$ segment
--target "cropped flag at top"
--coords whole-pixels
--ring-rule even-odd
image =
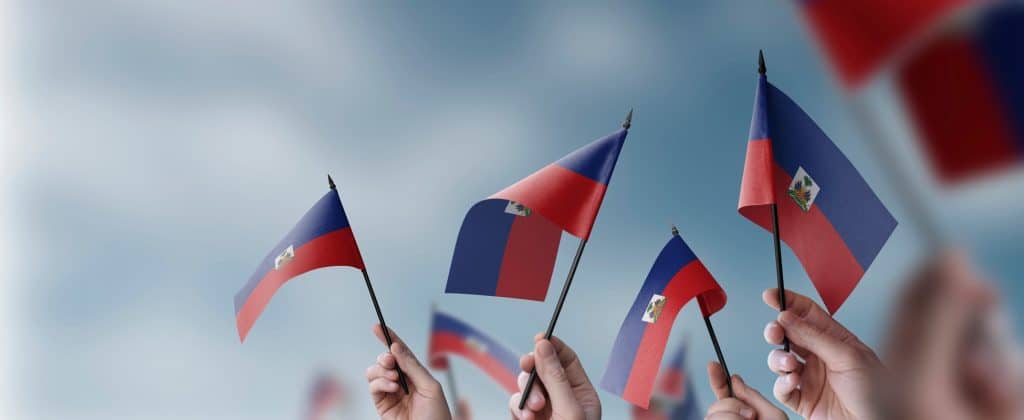
[[[602,388],[637,406],[648,408],[658,371],[674,320],[684,305],[696,296],[703,317],[708,317],[723,308],[726,303],[726,295],[724,291],[679,235],[673,235],[658,256],[620,328],[601,383]]]
[[[276,291],[287,281],[306,272],[320,268],[334,266],[348,266],[363,269],[364,264],[336,188],[332,189],[317,202],[266,256],[248,281],[234,296],[236,324],[240,339],[244,341],[248,333]]]
[[[445,293],[455,293],[497,296],[543,301],[546,296],[554,267],[562,230],[584,240],[588,238],[599,210],[627,133],[626,126],[575,151],[473,206],[466,215],[457,239]]]
[[[432,317],[431,333],[428,354],[429,365],[435,369],[448,369],[449,355],[458,355],[466,358],[494,380],[511,395],[517,391],[517,376],[520,370],[518,355],[478,329],[448,314],[435,310]]]
[[[632,420],[698,420],[704,418],[703,411],[696,396],[691,379],[686,372],[686,358],[687,350],[685,344],[680,347],[667,365],[663,366],[658,378],[649,408],[632,407]]]
[[[758,82],[739,199],[738,210],[743,216],[772,233],[771,204],[777,205],[780,238],[792,249],[803,266],[829,311],[834,314],[854,289],[896,227],[896,221],[852,164],[828,137],[801,108],[780,90],[768,82],[763,73]]]
[[[899,86],[906,106],[915,126],[921,146],[939,179],[946,183],[952,183],[1019,165],[1024,159],[1024,69],[1024,56],[1020,53],[1024,44],[1024,5],[1019,2],[1005,2],[988,9],[967,27],[944,33],[928,43],[899,69]]]
[[[964,6],[981,2],[977,0],[794,0],[807,23],[845,88],[856,89],[862,85],[887,61],[897,52],[944,17]]]

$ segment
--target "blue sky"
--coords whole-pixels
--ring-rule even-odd
[[[358,271],[338,267],[311,273],[282,288],[242,346],[234,329],[232,298],[267,251],[326,189],[325,173],[334,175],[388,321],[421,355],[426,348],[430,303],[470,320],[518,351],[528,351],[533,335],[545,327],[577,240],[565,237],[547,303],[441,294],[458,229],[470,205],[587,142],[615,130],[630,107],[637,109],[634,122],[556,333],[575,346],[592,378],[600,377],[620,323],[673,222],[729,294],[729,304],[714,320],[730,367],[768,395],[774,378],[764,364],[769,348],[760,333],[774,313],[760,302],[761,291],[775,283],[770,236],[737,214],[736,203],[755,83],[756,51],[765,49],[770,79],[804,107],[852,160],[901,222],[905,210],[791,5],[780,2],[704,1],[669,5],[541,3],[485,6],[470,2],[407,6],[326,2],[211,2],[188,0],[158,4],[105,0],[88,4],[41,1],[11,6],[8,66],[14,134],[5,143],[5,244],[19,256],[7,288],[12,412],[25,419],[190,418],[282,419],[301,415],[308,386],[318,368],[337,372],[354,396],[347,418],[370,418],[371,409],[362,372],[384,348],[369,333],[375,319]],[[939,190],[928,180],[884,76],[862,95],[950,239],[971,251],[984,271],[1000,283],[1011,309],[1024,303],[1019,243],[1024,237],[1021,171],[951,190]],[[891,297],[923,252],[919,236],[903,222],[837,317],[869,343],[879,343]],[[687,307],[676,326],[671,343],[690,336],[692,373],[705,406],[711,399],[702,365],[714,356],[695,307]],[[456,361],[461,391],[483,418],[504,416],[507,399],[499,388],[463,361]],[[784,252],[788,287],[808,295],[814,291],[791,253]],[[627,403],[602,392],[607,418],[624,418]]]

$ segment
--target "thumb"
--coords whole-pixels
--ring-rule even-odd
[[[537,373],[548,393],[553,411],[558,412],[576,407],[578,410],[578,405],[575,401],[565,370],[562,366],[554,347],[550,341],[542,339],[535,343],[535,360]]]
[[[815,355],[827,365],[834,368],[851,363],[856,363],[857,350],[855,341],[845,340],[833,332],[846,330],[831,317],[802,317],[793,311],[787,310],[779,313],[778,320],[785,331],[787,338],[794,344],[804,348]]]

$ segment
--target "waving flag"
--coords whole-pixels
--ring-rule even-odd
[[[435,311],[433,315],[428,357],[431,367],[437,369],[448,369],[449,355],[459,355],[469,360],[493,379],[510,394],[517,392],[517,375],[520,370],[518,355],[500,344],[492,338],[470,325],[442,312]]]
[[[709,316],[720,310],[726,303],[726,294],[698,258],[678,235],[673,235],[658,256],[633,304],[621,326],[601,383],[602,388],[619,396],[637,406],[648,408],[655,381],[672,325],[678,313],[687,302],[696,296],[703,316]]]
[[[332,188],[303,216],[295,227],[268,253],[249,280],[234,296],[236,324],[241,341],[245,340],[247,334],[274,294],[285,282],[299,275],[315,269],[332,266],[349,266],[362,269],[364,264],[337,191]]]
[[[928,44],[899,70],[899,84],[922,146],[940,180],[950,183],[1011,167],[1024,161],[1024,80],[1020,79],[1024,71],[1024,5],[1018,2],[1009,2],[987,9],[971,27],[946,33]]]
[[[851,293],[898,224],[853,165],[827,136],[798,105],[761,75],[758,83],[738,207],[742,215],[770,232],[772,228],[769,205],[777,204],[781,239],[794,251],[830,312],[834,314]]]
[[[317,376],[310,394],[309,406],[306,419],[311,420],[320,420],[325,419],[330,410],[342,401],[344,397],[344,392],[342,387],[333,376],[326,374],[321,374]]]
[[[457,239],[445,292],[509,297],[541,301],[545,299],[553,271],[562,229],[582,239],[588,238],[597,215],[628,130],[624,128],[575,151],[473,206],[466,215]]]
[[[649,408],[644,408],[633,406],[632,411],[633,420],[698,420],[705,417],[696,397],[690,378],[686,373],[686,346],[682,344],[669,363],[663,367],[659,375],[656,386]]]
[[[845,87],[853,89],[861,85],[898,51],[945,16],[980,0],[796,0],[803,16]]]

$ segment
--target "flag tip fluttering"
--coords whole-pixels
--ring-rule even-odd
[[[328,177],[329,188],[333,190],[336,189],[336,186],[331,176],[328,173],[327,177]]]
[[[633,109],[631,108],[626,117],[622,125],[623,128],[628,130],[631,126],[631,122],[633,115]]]
[[[679,236],[679,232],[677,228],[673,223],[671,226],[671,232],[673,236]]]
[[[766,67],[763,52],[763,50],[759,50],[758,63],[758,73],[763,75],[766,74]]]

